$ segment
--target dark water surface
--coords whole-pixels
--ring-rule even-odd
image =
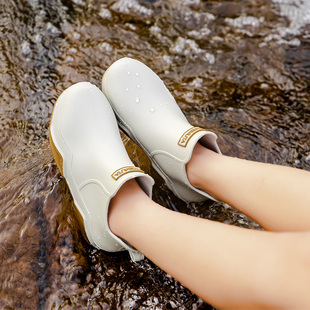
[[[111,1],[81,0],[0,0],[0,200],[0,309],[213,309],[146,259],[142,263],[133,264],[126,254],[111,255],[93,248],[82,238],[73,210],[72,198],[54,163],[48,143],[48,125],[55,100],[64,89],[77,81],[89,81],[99,86],[102,74],[112,62],[123,56],[131,56],[144,62],[161,76],[192,124],[211,129],[219,135],[219,143],[223,153],[248,159],[291,166],[310,170],[310,4],[308,0],[250,0],[246,1],[158,0],[116,0]],[[152,169],[146,157],[135,144],[123,135],[124,141],[132,159],[155,178],[154,200],[169,208],[176,208],[187,213],[240,226],[259,229],[258,225],[238,212],[216,203],[186,204],[175,198]]]

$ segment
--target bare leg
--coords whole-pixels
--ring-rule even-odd
[[[143,192],[135,181],[131,180],[125,183],[111,202],[110,206],[109,223],[111,230],[138,249],[160,267],[178,280],[202,298],[218,308],[227,309],[310,309],[309,289],[310,285],[310,232],[279,233],[262,231],[253,231],[245,229],[194,217],[165,209],[154,202]]]
[[[205,148],[198,143],[194,150],[192,158],[187,167],[188,177],[192,185],[203,190],[218,199],[225,202],[251,217],[263,226],[266,230],[281,231],[293,231],[310,230],[310,173],[299,169],[255,162],[220,155]]]

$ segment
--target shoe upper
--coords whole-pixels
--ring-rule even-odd
[[[193,187],[188,180],[186,172],[186,165],[191,157],[193,149],[198,141],[215,152],[220,152],[216,142],[217,136],[213,133],[197,127],[193,127],[187,120],[171,94],[162,81],[152,70],[142,63],[136,60],[129,58],[123,58],[112,64],[105,73],[102,80],[102,89],[110,102],[117,116],[119,124],[132,139],[141,146],[151,160],[154,167],[164,179],[169,187],[177,196],[186,201],[201,201],[211,197],[205,193]]]
[[[109,228],[107,219],[109,202],[118,190],[128,179],[137,178],[140,185],[149,196],[151,196],[153,180],[133,164],[128,155],[122,142],[113,110],[102,92],[95,86],[85,81],[74,85],[65,90],[56,102],[54,109],[50,127],[51,139],[63,159],[63,173],[74,199],[75,204],[83,219],[87,237],[93,245],[104,250],[113,252],[125,249],[129,251],[133,260],[141,259],[142,255],[112,233]]]

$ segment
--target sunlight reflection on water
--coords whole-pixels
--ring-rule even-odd
[[[210,129],[219,135],[219,143],[224,154],[249,159],[292,166],[310,170],[310,153],[309,134],[310,108],[309,103],[310,53],[309,2],[300,0],[244,1],[157,0],[103,1],[81,0],[54,0],[44,3],[34,0],[24,1],[0,0],[2,9],[0,13],[0,61],[1,88],[0,115],[0,195],[2,203],[0,210],[0,307],[10,309],[156,309],[213,309],[147,260],[137,264],[130,262],[126,254],[112,255],[94,249],[82,238],[73,210],[72,198],[54,163],[48,143],[48,126],[54,102],[62,91],[73,83],[87,80],[99,86],[101,77],[107,67],[118,58],[128,56],[141,60],[159,74],[192,124]],[[260,229],[258,225],[243,215],[223,205],[209,201],[202,204],[185,204],[174,197],[153,169],[143,152],[123,134],[123,140],[132,159],[155,178],[154,200],[169,208],[175,208],[193,215],[249,228]]]

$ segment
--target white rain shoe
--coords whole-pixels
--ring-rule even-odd
[[[111,199],[125,182],[130,179],[135,178],[143,190],[151,197],[154,180],[135,166],[129,158],[121,139],[113,110],[102,92],[95,86],[87,82],[82,82],[73,85],[62,93],[55,104],[50,126],[50,143],[55,160],[70,189],[76,207],[83,220],[84,227],[87,238],[92,245],[105,251],[114,252],[128,250],[132,260],[137,261],[143,259],[143,255],[111,232],[108,223],[108,208]]]
[[[151,161],[153,166],[163,178],[170,189],[181,199],[188,202],[196,202],[203,201],[208,198],[216,200],[206,193],[192,186],[187,178],[186,165],[190,160],[194,147],[198,141],[206,147],[218,153],[221,152],[216,142],[217,135],[200,127],[193,127],[186,119],[173,97],[160,78],[148,67],[139,61],[129,58],[122,58],[111,65],[107,70],[102,79],[102,90],[110,102],[115,112],[120,126],[128,135],[134,141],[143,149]]]

